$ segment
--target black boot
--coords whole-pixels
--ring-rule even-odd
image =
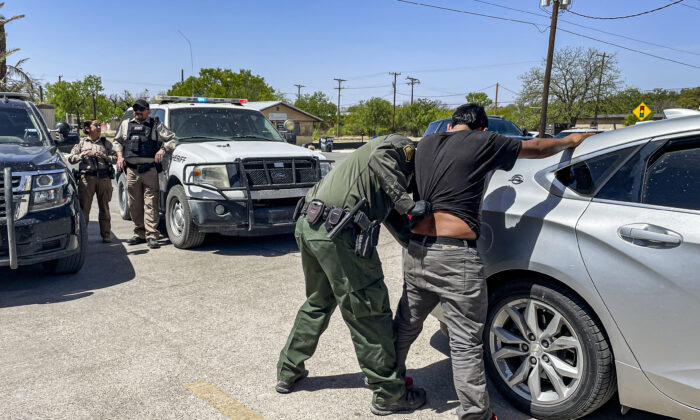
[[[387,404],[383,404],[372,402],[371,408],[371,412],[376,415],[383,416],[393,414],[399,412],[410,412],[424,405],[426,401],[426,392],[421,388],[413,388],[406,391],[406,393],[398,400],[392,403]]]

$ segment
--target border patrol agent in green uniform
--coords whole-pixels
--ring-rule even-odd
[[[303,363],[314,354],[320,337],[327,327],[335,308],[339,307],[343,318],[350,331],[359,364],[366,377],[366,383],[373,391],[371,411],[379,416],[399,411],[410,411],[425,404],[425,391],[416,388],[407,391],[403,379],[397,376],[393,326],[388,291],[384,283],[381,264],[375,248],[381,222],[405,246],[409,240],[408,217],[415,204],[407,189],[413,174],[414,144],[402,135],[394,134],[372,140],[355,151],[308,192],[297,222],[295,236],[300,250],[305,279],[307,300],[300,308],[286,344],[281,352],[277,368],[278,383],[275,389],[281,393],[290,393],[296,382],[308,375]],[[337,235],[332,240],[327,235],[335,228]],[[342,229],[343,222],[349,217],[353,219]]]

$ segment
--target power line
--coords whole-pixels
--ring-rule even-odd
[[[618,37],[633,41],[671,50],[678,52],[700,56],[700,53],[697,53],[689,51],[655,43],[624,35],[618,34],[611,32],[584,25],[564,19],[563,20],[560,16],[559,21],[575,26]],[[546,13],[537,13],[529,11],[506,6],[482,0],[472,0],[472,1],[489,5],[496,7],[528,14],[540,17],[550,18],[550,14],[546,10],[542,10]],[[693,8],[695,7],[682,4],[684,6]],[[700,10],[700,8],[696,8],[695,9]]]
[[[635,49],[610,42],[601,40],[596,38],[571,31],[565,29],[559,28],[560,31],[606,44],[644,55],[659,59],[694,68],[700,69],[700,66],[695,65],[659,56]],[[452,9],[436,6],[420,3],[412,2],[405,0],[398,0],[396,1],[407,3],[433,8],[460,13],[473,14],[475,13],[454,9]],[[537,26],[534,22],[518,21],[520,23],[528,23]],[[509,20],[511,19],[506,19],[496,18],[503,20]],[[488,15],[483,16],[492,17]]]
[[[700,8],[697,7],[684,4],[680,5],[683,6],[693,9],[698,10],[700,11]]]
[[[590,16],[582,14],[569,10],[569,13],[582,17],[591,19],[602,20],[615,20],[636,17],[658,11],[674,5],[682,2],[685,0],[676,0],[676,1],[660,7],[650,10],[630,15],[613,17],[598,17]]]

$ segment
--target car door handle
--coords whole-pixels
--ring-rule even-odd
[[[680,245],[682,241],[682,237],[678,234],[672,231],[656,226],[644,224],[634,224],[620,227],[618,230],[620,237],[627,240],[635,240],[672,245]]]

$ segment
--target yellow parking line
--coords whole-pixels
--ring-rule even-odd
[[[204,381],[199,381],[194,383],[184,386],[190,391],[229,418],[239,420],[265,420],[262,416],[252,411],[221,390],[209,383]]]

